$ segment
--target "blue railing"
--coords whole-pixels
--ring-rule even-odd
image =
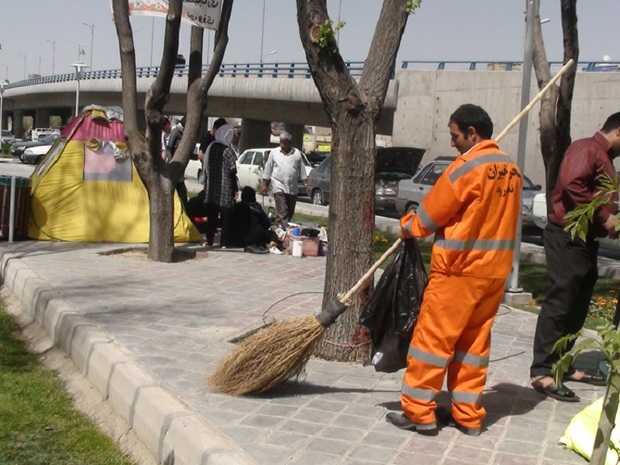
[[[268,78],[311,78],[311,72],[307,63],[268,63],[222,64],[219,71],[219,76],[245,78],[249,77]],[[508,71],[519,70],[522,65],[522,61],[404,61],[400,64],[402,69],[467,70],[477,71],[498,70]],[[5,89],[34,85],[71,81],[75,81],[75,72],[57,75],[37,77],[8,84]],[[579,71],[618,71],[620,67],[620,62],[591,62],[578,62]],[[121,69],[86,71],[82,73],[81,80],[117,79],[121,78]],[[159,67],[140,67],[136,69],[136,78],[155,78],[159,71]],[[361,76],[363,70],[364,62],[345,62],[352,76],[357,77]],[[188,65],[178,65],[175,70],[175,74],[182,77],[188,75]],[[553,69],[558,69],[562,66],[563,62],[548,62]],[[208,65],[203,65],[202,70],[203,74],[208,70]]]

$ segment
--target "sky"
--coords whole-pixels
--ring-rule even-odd
[[[112,19],[110,0],[4,0],[0,9],[0,78],[15,82],[31,74],[50,75],[75,72],[72,63],[80,59],[88,66],[95,70],[120,68],[118,41]],[[409,18],[397,58],[397,68],[404,61],[522,61],[525,32],[525,0],[423,0],[420,8]],[[306,62],[297,27],[295,0],[235,0],[229,30],[229,42],[223,63],[258,63],[263,56],[265,62]],[[578,6],[580,61],[601,61],[604,55],[620,62],[620,0],[580,0]],[[382,2],[378,0],[328,0],[330,15],[335,22],[339,18],[347,24],[339,31],[339,44],[344,59],[348,61],[364,61],[368,51]],[[137,66],[157,66],[160,60],[165,19],[133,15],[131,20],[136,44]],[[549,61],[560,61],[563,55],[559,5],[561,0],[541,0],[541,18],[551,19],[542,26]],[[188,56],[190,25],[183,23],[179,53]],[[205,35],[205,63],[207,56],[207,47],[213,47],[213,32]]]

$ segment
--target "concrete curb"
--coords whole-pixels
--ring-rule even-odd
[[[65,301],[59,293],[21,260],[16,253],[0,253],[0,277],[22,303],[28,316],[45,330],[55,344],[62,347],[76,366],[129,425],[159,463],[173,463],[177,465],[257,465],[256,461],[210,423],[162,385],[158,376],[119,344],[103,329],[81,314],[79,309]]]

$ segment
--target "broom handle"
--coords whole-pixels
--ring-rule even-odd
[[[544,95],[556,82],[574,63],[574,59],[570,59],[548,83],[530,102],[506,127],[495,139],[496,142],[499,142],[534,106],[539,101],[541,100]]]
[[[402,241],[399,237],[394,243],[371,267],[344,296],[340,297],[339,300],[343,303],[345,303],[357,292],[370,276],[372,276],[379,267],[398,247]]]
[[[574,63],[574,59],[570,59],[548,83],[530,102],[508,125],[494,140],[498,143],[533,107],[557,81]],[[346,304],[349,300],[375,272],[381,265],[398,247],[403,241],[399,238],[372,266],[357,282],[348,292],[339,298],[341,302]]]

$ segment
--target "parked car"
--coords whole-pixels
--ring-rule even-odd
[[[399,214],[404,214],[416,210],[426,195],[435,184],[438,179],[444,171],[457,158],[454,156],[440,156],[428,163],[411,179],[400,181],[398,187],[398,193],[396,201],[396,208]],[[523,187],[522,194],[522,208],[523,228],[530,229],[535,226],[532,211],[533,201],[536,194],[541,190],[541,186],[533,183],[527,176],[523,175],[522,180]]]
[[[200,185],[204,184],[204,178],[203,167],[202,163],[198,158],[198,154],[200,143],[197,143],[195,146],[194,153],[190,157],[190,159],[184,173],[184,177],[187,179],[196,180]]]
[[[536,226],[540,228],[544,232],[548,221],[547,210],[546,193],[543,192],[536,195],[533,200],[532,213],[533,220]],[[607,238],[598,238],[600,247],[607,250],[616,251],[620,251],[620,243],[618,239],[606,237]]]
[[[57,128],[53,128],[47,127],[49,128],[33,128],[31,131],[31,139],[32,141],[36,141],[40,140],[44,136],[56,134],[60,135],[61,130]]]
[[[395,209],[400,214],[404,214],[416,210],[426,195],[435,184],[437,180],[444,171],[456,158],[455,156],[441,156],[428,163],[416,174],[411,178],[400,181],[397,187],[397,196],[395,200]]]
[[[1,139],[2,143],[7,143],[10,145],[20,140],[21,139],[16,139],[15,137],[9,130],[3,129],[1,133]]]
[[[45,157],[45,156],[52,146],[54,144],[47,144],[45,145],[40,145],[32,147],[26,148],[20,159],[21,159],[22,163],[38,165]]]
[[[237,158],[237,175],[239,179],[240,188],[249,186],[257,190],[262,178],[264,167],[270,152],[274,148],[255,148],[246,150]],[[302,152],[302,159],[305,166],[306,175],[309,176],[313,169],[306,157]],[[303,195],[307,192],[300,183],[299,195]]]
[[[311,151],[306,154],[306,158],[307,158],[312,167],[316,167],[320,165],[327,157],[331,155],[331,152],[320,151],[318,150],[314,150],[312,151]]]
[[[19,158],[22,163],[26,163],[23,158],[24,152],[28,148],[44,145],[51,145],[56,139],[60,138],[60,133],[48,135],[42,137],[38,140],[30,141],[23,141],[12,144],[10,149],[13,156],[19,157]]]
[[[395,202],[399,180],[409,179],[414,175],[420,163],[425,150],[416,148],[402,147],[379,147],[377,151],[377,162],[375,174],[375,211],[381,213],[396,213]],[[313,169],[308,179],[308,187],[313,205],[326,205],[330,202],[331,188],[331,156],[325,159],[318,167]]]

